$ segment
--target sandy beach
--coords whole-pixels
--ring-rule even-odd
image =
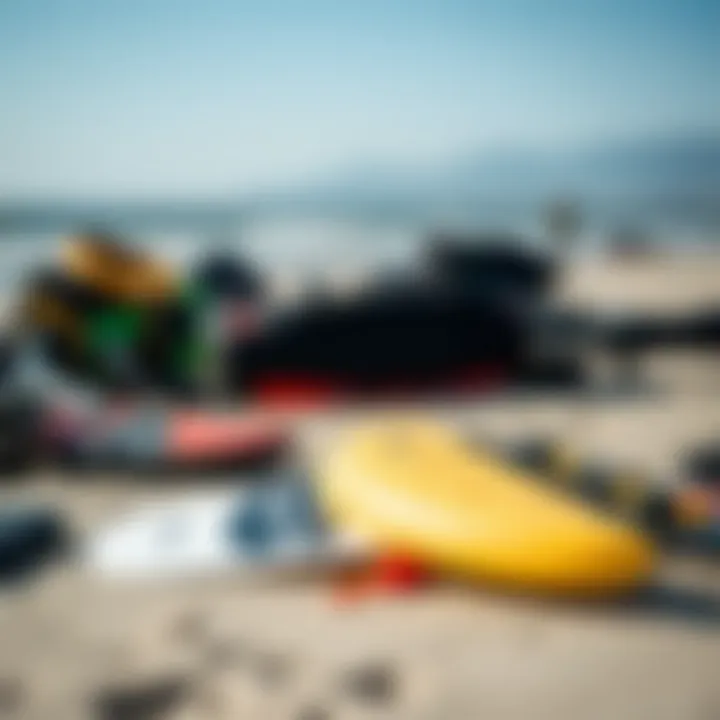
[[[646,608],[539,603],[484,590],[437,585],[407,598],[379,598],[348,607],[337,605],[326,578],[304,578],[250,585],[230,576],[201,582],[123,586],[104,584],[74,563],[51,569],[31,585],[0,593],[0,717],[52,720],[113,717],[98,704],[102,689],[135,683],[173,681],[176,697],[163,712],[122,717],[312,720],[326,718],[388,718],[406,720],[713,720],[719,717],[720,616],[702,620],[688,600],[690,592],[720,598],[720,564],[668,556],[659,569],[658,584],[673,590],[675,601]],[[562,436],[586,456],[595,455],[646,469],[661,482],[677,482],[676,463],[683,447],[720,434],[720,377],[714,357],[675,354],[648,360],[649,375],[658,382],[657,392],[637,397],[546,397],[440,402],[422,407],[464,431],[505,439],[538,433]],[[621,307],[663,311],[720,303],[720,257],[714,256],[640,258],[632,263],[587,261],[567,269],[561,294],[567,302],[608,311]],[[180,496],[188,485],[143,483],[117,477],[75,479],[47,474],[1,488],[3,499],[24,497],[58,503],[81,537],[147,498]],[[373,409],[350,409],[295,418],[299,453],[307,463],[335,434]],[[352,698],[346,674],[368,665],[381,667],[394,684],[380,697]],[[195,486],[225,486],[228,480],[198,477]]]

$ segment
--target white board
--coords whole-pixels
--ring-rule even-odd
[[[176,501],[152,504],[127,515],[89,539],[85,564],[104,575],[116,577],[158,577],[181,576],[232,571],[253,573],[327,566],[360,560],[369,553],[368,545],[357,538],[330,531],[319,516],[313,494],[305,483],[293,480],[275,480],[229,492],[188,496]]]

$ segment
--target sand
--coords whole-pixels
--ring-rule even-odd
[[[720,599],[720,564],[668,556],[659,567],[659,583],[674,590],[676,603],[644,608],[531,602],[487,590],[437,586],[407,598],[378,598],[348,607],[337,605],[327,578],[296,578],[250,585],[232,577],[203,581],[121,586],[101,582],[73,563],[51,569],[30,585],[0,593],[0,717],[58,720],[102,717],[98,696],[105,689],[139,683],[180,682],[177,698],[169,689],[152,715],[135,708],[127,717],[291,719],[310,718],[391,718],[401,720],[608,720],[713,720],[720,717],[720,689],[715,677],[720,663],[719,621],[700,617],[688,602],[689,592]],[[676,466],[682,447],[720,433],[720,374],[713,359],[687,354],[654,358],[650,369],[664,391],[641,397],[544,397],[438,403],[426,408],[464,431],[499,438],[521,437],[529,433],[561,434],[585,454],[606,457],[656,473],[658,482],[677,482]],[[628,305],[643,309],[691,307],[720,300],[720,259],[708,258],[649,258],[633,264],[586,263],[568,272],[563,293],[568,301],[605,309]],[[187,486],[168,484],[159,487],[110,476],[76,480],[47,474],[2,489],[2,498],[28,497],[55,502],[66,511],[81,537],[146,498],[180,496]],[[364,408],[296,418],[299,453],[308,460],[343,428],[374,410]],[[376,665],[395,675],[394,692],[373,702],[352,697],[345,678],[350,670]],[[198,477],[196,485],[223,486],[228,481]]]

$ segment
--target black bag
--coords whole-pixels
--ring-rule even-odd
[[[526,246],[521,239],[511,235],[482,235],[474,236],[452,235],[441,235],[432,239],[426,254],[425,265],[430,277],[438,281],[451,283],[469,290],[474,289],[495,291],[530,298],[543,298],[551,291],[556,275],[555,265],[551,258]]]

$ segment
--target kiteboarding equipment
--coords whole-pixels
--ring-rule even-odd
[[[457,577],[519,591],[572,596],[604,596],[627,591],[645,582],[653,570],[653,546],[644,534],[555,489],[543,487],[533,476],[491,454],[469,449],[461,439],[440,424],[421,420],[393,421],[385,420],[356,430],[334,445],[318,464],[316,476],[320,501],[329,518],[340,528],[356,533],[382,549],[414,556],[424,567]]]
[[[189,496],[180,500],[158,503],[133,512],[100,532],[87,543],[86,560],[89,566],[110,577],[183,577],[231,571],[251,577],[261,574],[336,567],[357,562],[366,557],[368,550],[362,542],[330,530],[319,512],[311,485],[291,476],[255,483],[227,492]]]
[[[670,486],[656,481],[636,469],[611,467],[585,462],[561,442],[539,439],[506,448],[501,454],[510,461],[531,470],[538,479],[563,489],[570,493],[643,528],[664,544],[703,553],[720,554],[720,496],[708,478],[688,475],[688,481]],[[701,455],[698,449],[697,459],[699,464]]]
[[[520,297],[527,300],[547,298],[554,285],[558,271],[557,264],[549,253],[531,247],[519,237],[509,234],[468,234],[443,232],[431,238],[424,253],[422,263],[427,276],[438,282],[464,286],[466,290],[492,291],[505,294],[509,298]]]
[[[476,242],[453,236],[441,237],[424,256],[419,272],[367,283],[356,293],[338,297],[329,294],[288,307],[272,309],[260,274],[244,262],[226,253],[206,258],[186,274],[170,277],[164,269],[138,269],[138,283],[103,282],[117,274],[117,267],[145,266],[145,261],[113,244],[74,242],[71,260],[29,284],[28,328],[42,337],[50,361],[82,378],[96,380],[100,386],[146,393],[159,392],[172,397],[230,396],[264,404],[323,404],[349,400],[438,393],[487,393],[511,387],[578,388],[586,385],[593,368],[587,360],[597,349],[621,360],[660,346],[720,346],[720,313],[711,308],[676,318],[625,315],[606,318],[554,308],[548,298],[557,269],[552,258],[513,239]],[[99,264],[113,270],[88,271]]]
[[[131,404],[117,407],[109,406],[80,416],[58,410],[50,411],[44,420],[42,436],[46,460],[56,466],[78,469],[159,472],[186,472],[202,470],[233,470],[278,457],[286,446],[288,437],[282,424],[251,413],[158,407]]]
[[[60,258],[60,267],[68,278],[74,280],[77,286],[91,290],[100,295],[125,303],[143,304],[165,301],[176,292],[181,277],[166,263],[108,232],[94,230],[82,233],[66,241],[61,249]]]

